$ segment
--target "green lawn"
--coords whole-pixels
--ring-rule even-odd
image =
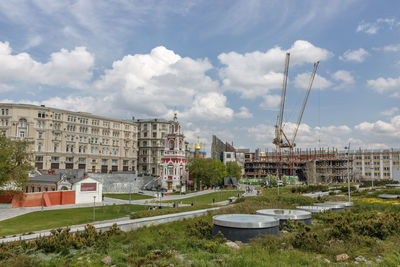
[[[166,201],[167,202],[176,202],[180,203],[181,202],[184,204],[189,204],[194,203],[195,205],[198,204],[209,204],[213,203],[213,199],[217,202],[223,201],[233,196],[237,196],[239,194],[237,193],[242,193],[245,191],[240,191],[236,190],[234,191],[223,191],[206,194],[192,197],[183,199]]]
[[[114,198],[124,200],[129,200],[129,194],[104,194],[104,196],[110,198]],[[132,192],[131,196],[131,200],[152,199],[154,197],[146,195],[140,194],[133,194]]]
[[[65,209],[34,212],[8,219],[0,222],[0,236],[10,235],[20,233],[26,233],[40,230],[53,229],[58,227],[82,224],[93,222],[93,207],[83,208]],[[100,206],[95,208],[96,221],[108,220],[127,216],[131,213],[137,211],[146,210],[148,206],[138,205],[111,205],[109,206]]]

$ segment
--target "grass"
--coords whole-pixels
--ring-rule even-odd
[[[245,191],[240,191],[234,190],[236,191],[225,191],[215,192],[207,194],[201,195],[196,196],[183,199],[164,201],[169,203],[176,202],[185,204],[189,204],[194,203],[195,205],[200,204],[209,204],[213,203],[213,199],[217,202],[226,200],[230,198],[238,195],[238,193],[242,193]]]
[[[26,214],[5,220],[0,221],[0,236],[12,235],[20,233],[28,233],[34,231],[57,228],[58,227],[67,226],[90,223],[93,222],[93,207],[87,208],[79,208],[69,209],[51,210],[40,212],[34,212]],[[148,209],[147,206],[139,205],[111,205],[109,206],[100,206],[95,208],[95,220],[100,221],[121,218],[129,215],[134,212]]]
[[[363,266],[368,263],[354,261],[356,257],[363,256],[374,266],[398,266],[400,262],[400,211],[400,206],[378,203],[373,204],[356,201],[352,209],[343,213],[313,214],[313,224],[309,227],[291,221],[279,237],[264,235],[252,240],[246,246],[238,242],[239,250],[229,248],[224,237],[220,235],[212,236],[212,215],[224,213],[255,213],[256,209],[269,208],[293,208],[299,205],[311,205],[315,200],[296,193],[294,194],[285,189],[278,194],[276,189],[264,189],[262,196],[243,198],[235,204],[201,217],[142,228],[109,236],[104,243],[98,241],[95,245],[80,249],[65,249],[60,253],[46,253],[34,247],[34,242],[27,243],[0,244],[0,266],[103,266],[102,259],[107,256],[111,257],[112,265],[123,266],[265,266]],[[347,253],[350,257],[345,263],[336,262],[336,255]],[[145,212],[140,210],[137,214]]]
[[[105,197],[118,199],[125,200],[129,200],[129,195],[131,194],[104,194]],[[150,196],[141,194],[132,193],[131,196],[131,200],[138,200],[147,199],[151,199],[154,197]]]

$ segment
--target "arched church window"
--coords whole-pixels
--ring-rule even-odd
[[[174,142],[175,141],[171,140],[169,142],[169,150],[174,150]]]

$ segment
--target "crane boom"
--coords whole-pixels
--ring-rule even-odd
[[[291,144],[293,147],[295,144],[295,140],[302,118],[304,112],[308,99],[312,86],[316,73],[319,63],[319,61],[317,61],[314,65],[314,69],[311,75],[306,95],[304,99],[304,100],[301,111],[300,112],[296,127],[294,133],[293,138]]]
[[[278,145],[281,143],[282,129],[283,114],[284,110],[285,101],[287,84],[288,74],[289,63],[290,57],[290,53],[286,53],[286,56],[284,70],[284,74],[283,81],[281,99],[280,112],[278,117],[277,119],[277,123],[275,127],[275,137],[274,144]]]

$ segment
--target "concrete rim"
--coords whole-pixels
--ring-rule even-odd
[[[279,226],[279,220],[273,217],[261,215],[239,214],[224,214],[218,215],[213,216],[213,224],[220,226],[234,228],[264,228]]]
[[[257,210],[256,213],[261,215],[272,216],[277,218],[281,220],[289,220],[287,219],[294,220],[301,220],[310,219],[312,214],[308,211],[301,210],[281,209],[263,209],[261,210]]]

